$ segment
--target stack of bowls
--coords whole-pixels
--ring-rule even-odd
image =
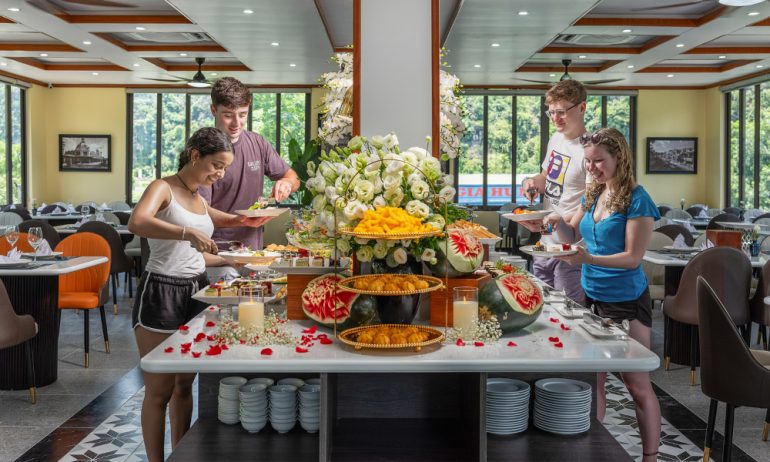
[[[568,435],[582,433],[590,429],[591,387],[588,383],[571,379],[557,378],[539,379],[535,384],[534,425],[542,430],[561,435]]]
[[[248,382],[244,377],[232,376],[220,380],[218,400],[218,418],[222,423],[229,424],[235,424],[239,422],[239,417],[240,413],[239,408],[239,388]]]
[[[269,388],[269,417],[272,428],[279,433],[285,433],[291,430],[296,424],[297,412],[297,389],[294,385],[284,384],[276,384]]]
[[[258,432],[267,424],[267,410],[268,406],[267,395],[267,386],[263,383],[247,383],[239,388],[240,408],[240,421],[243,428],[252,434]]]
[[[255,378],[248,380],[247,384],[251,384],[255,383],[260,384],[264,384],[268,390],[273,384],[274,386],[275,382],[272,378],[263,377],[259,377],[261,378]]]
[[[302,379],[298,378],[284,378],[279,380],[278,380],[277,384],[280,385],[284,385],[286,384],[294,386],[299,390],[302,386],[304,386],[306,382]]]
[[[299,419],[301,427],[309,433],[315,433],[319,430],[320,420],[320,384],[305,384],[299,391]]]
[[[528,428],[530,392],[530,387],[528,383],[519,380],[506,378],[488,378],[486,386],[486,420],[487,432],[496,435],[507,435],[519,433],[524,431]]]

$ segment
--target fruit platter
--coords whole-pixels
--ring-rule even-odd
[[[400,324],[380,324],[378,325],[358,327],[345,330],[338,335],[339,340],[346,345],[352,346],[355,350],[370,349],[411,349],[416,352],[420,351],[423,347],[441,343],[444,339],[444,334],[438,330],[427,326]]]
[[[533,245],[527,245],[520,247],[520,250],[525,253],[535,256],[549,257],[560,256],[565,256],[572,255],[578,252],[577,246],[569,244],[559,244],[547,245],[538,241]]]
[[[226,304],[235,305],[239,303],[241,298],[238,294],[249,290],[253,290],[260,287],[264,290],[264,301],[267,302],[281,298],[286,295],[286,289],[285,278],[278,278],[271,280],[259,280],[247,278],[237,278],[230,281],[221,280],[201,289],[191,297],[191,298],[210,304]]]
[[[225,259],[230,265],[241,264],[249,264],[254,265],[267,266],[277,261],[281,260],[282,255],[280,252],[262,251],[254,251],[247,249],[241,250],[218,252],[218,255]]]
[[[511,213],[507,213],[502,215],[502,217],[510,220],[516,222],[524,221],[541,220],[552,212],[548,210],[532,210],[520,208]]]
[[[422,223],[420,219],[410,215],[403,209],[395,207],[380,207],[374,210],[367,210],[359,223],[353,228],[343,228],[339,229],[339,234],[368,239],[416,239],[441,235],[442,231],[430,224]]]

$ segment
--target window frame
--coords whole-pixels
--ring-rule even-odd
[[[725,182],[724,201],[725,207],[739,207],[742,201],[745,208],[760,208],[760,173],[761,148],[760,135],[762,111],[761,97],[763,89],[762,81],[724,91],[725,104],[724,119]],[[738,194],[738,204],[732,204],[731,199],[731,188],[733,184],[731,150],[733,140],[732,135],[731,112],[736,102],[738,110],[738,150],[737,154],[738,168],[737,186]],[[746,90],[754,90],[754,106],[752,111],[754,119],[753,136],[754,142],[750,154],[746,149]],[[746,197],[745,164],[747,155],[753,155],[753,193],[751,198]],[[732,98],[735,91],[737,98]],[[770,90],[765,87],[765,92]]]
[[[207,91],[178,89],[143,89],[127,92],[126,117],[126,180],[125,195],[127,203],[133,205],[132,195],[133,183],[133,139],[134,135],[133,124],[134,94],[155,94],[157,99],[156,107],[155,160],[155,179],[161,178],[163,107],[162,98],[165,93],[185,94],[185,141],[190,137],[191,115],[191,94],[211,94]],[[252,100],[255,93],[266,93],[275,94],[276,114],[276,142],[274,146],[276,152],[281,153],[281,93],[305,93],[305,144],[310,136],[312,108],[311,101],[311,87],[303,87],[301,88],[281,88],[251,89]],[[252,131],[252,110],[253,104],[250,104],[246,127],[248,131]],[[287,204],[287,206],[297,206],[294,204]]]
[[[27,182],[28,178],[27,169],[28,162],[27,153],[27,129],[26,125],[27,115],[26,95],[27,87],[0,80],[0,84],[4,85],[5,107],[0,110],[3,110],[5,115],[5,139],[0,142],[4,143],[6,148],[5,157],[6,164],[5,173],[6,177],[5,182],[5,187],[7,203],[2,206],[6,207],[12,204],[21,204],[23,207],[28,208],[28,199]],[[19,88],[19,127],[20,147],[21,195],[18,202],[14,202],[13,178],[13,115],[12,92],[13,88]]]
[[[500,209],[500,205],[488,205],[488,174],[489,138],[488,134],[489,120],[489,111],[488,96],[508,96],[512,98],[512,123],[511,127],[512,137],[511,174],[512,186],[515,187],[517,170],[516,150],[518,139],[516,135],[517,113],[517,96],[541,96],[540,127],[540,165],[547,154],[548,142],[550,138],[550,119],[544,111],[548,108],[545,104],[545,91],[505,90],[467,89],[462,94],[469,96],[483,96],[483,116],[482,125],[483,129],[482,152],[483,157],[482,162],[483,167],[482,178],[483,197],[481,205],[469,204],[461,204],[479,211],[496,211]],[[589,96],[600,96],[600,118],[602,127],[607,125],[607,96],[629,96],[629,144],[634,152],[637,140],[637,102],[638,92],[608,91],[589,92]],[[459,157],[450,162],[456,189],[459,191]],[[635,175],[637,171],[637,160],[635,155],[631,164]],[[455,197],[455,202],[459,204],[459,193]]]

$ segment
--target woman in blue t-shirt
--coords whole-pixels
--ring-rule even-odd
[[[576,254],[559,258],[573,265],[582,264],[582,285],[586,295],[587,306],[592,307],[598,315],[619,323],[624,320],[630,321],[630,336],[646,347],[650,347],[652,318],[651,313],[652,306],[646,278],[641,268],[641,262],[652,235],[654,221],[660,217],[656,206],[643,187],[636,184],[631,167],[632,153],[623,135],[615,128],[602,128],[591,134],[584,134],[580,140],[584,148],[586,169],[594,181],[586,188],[581,207],[567,224],[558,214],[547,217],[545,221],[553,225],[562,242],[575,242],[583,238],[587,249],[579,247]],[[658,449],[661,424],[660,407],[647,372],[626,372],[620,374],[634,400],[644,456],[643,461],[655,461]],[[597,375],[597,419],[603,420],[605,408],[604,384],[607,373]]]

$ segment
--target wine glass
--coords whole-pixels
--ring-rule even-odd
[[[82,205],[81,208],[81,214],[84,221],[90,214],[91,212],[91,207],[88,205]]]
[[[43,233],[41,227],[30,227],[28,231],[28,242],[34,250],[34,260],[36,263],[37,253],[37,248],[41,245],[43,238]]]
[[[14,225],[10,225],[5,228],[5,237],[8,242],[12,248],[15,248],[15,244],[18,240],[19,234],[18,226]]]

